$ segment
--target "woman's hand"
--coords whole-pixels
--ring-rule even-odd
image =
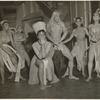
[[[96,42],[97,42],[97,39],[96,38],[92,38],[91,41]]]
[[[62,43],[60,43],[58,49],[60,51],[62,51],[63,50]]]

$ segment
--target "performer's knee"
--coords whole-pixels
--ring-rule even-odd
[[[69,59],[71,61],[73,61],[73,56],[70,56]]]
[[[40,69],[43,69],[44,68],[44,64],[42,63],[40,63],[39,66]]]

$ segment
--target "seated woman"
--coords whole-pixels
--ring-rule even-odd
[[[4,64],[5,64],[9,71],[13,73],[14,72],[16,73],[15,80],[15,81],[19,82],[19,80],[21,77],[20,73],[21,65],[21,59],[20,55],[15,51],[17,50],[12,49],[15,47],[14,44],[12,36],[13,32],[9,29],[9,25],[7,20],[2,20],[4,21],[0,21],[2,22],[0,23],[3,29],[0,33],[0,53],[1,53],[0,57],[1,55],[0,60],[0,64],[1,64],[0,68],[2,81],[2,84],[4,84]],[[13,74],[10,76],[12,77]],[[18,62],[17,60],[18,57]]]
[[[32,59],[30,68],[29,77],[29,82],[28,82],[30,85],[40,83],[41,89],[45,89],[47,86],[47,81],[50,82],[54,83],[58,81],[59,81],[55,75],[54,72],[54,67],[52,59],[52,57],[54,53],[53,47],[52,47],[51,43],[46,40],[46,27],[45,29],[46,24],[43,22],[38,22],[34,24],[33,23],[33,28],[37,36],[38,40],[37,42],[33,43],[33,45],[32,46],[35,53],[34,57]],[[39,75],[39,79],[38,77]]]

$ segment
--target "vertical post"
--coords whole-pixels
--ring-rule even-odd
[[[76,17],[78,16],[78,12],[77,5],[78,7],[77,2],[77,1],[75,1],[75,5]]]
[[[33,13],[34,11],[33,7],[33,3],[34,2],[30,1],[30,13]]]
[[[87,27],[88,23],[88,18],[87,20],[88,16],[87,18],[87,12],[86,1],[84,1],[84,17],[85,27]]]
[[[72,9],[72,2],[70,0],[70,16],[71,20],[70,18],[70,23],[71,29],[70,27],[71,31],[69,32],[72,32],[72,21],[73,23],[72,11],[73,7]],[[71,46],[73,47],[74,44],[72,40]],[[71,36],[71,33],[70,34]]]
[[[91,1],[89,1],[89,24],[91,21],[92,16],[91,5]]]
[[[84,1],[84,20],[85,24],[84,22],[85,27],[88,27],[88,23],[87,10],[86,1]],[[87,44],[87,39],[85,39],[86,43],[86,49],[88,45]],[[87,57],[87,52],[85,56]],[[84,59],[85,59],[85,58],[84,57]],[[84,63],[85,63],[85,62],[84,61]]]
[[[22,10],[23,8],[22,12],[23,10],[23,17],[27,16],[26,15],[25,3],[22,4]]]
[[[70,27],[72,23],[73,18],[72,20],[72,2],[70,0],[70,19],[71,17],[70,22]],[[72,27],[71,26],[71,31],[72,31]]]

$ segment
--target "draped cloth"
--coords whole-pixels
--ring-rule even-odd
[[[97,71],[95,72],[100,73],[100,41],[96,42],[98,43],[94,43],[90,45],[90,49],[93,50],[94,55],[95,59],[95,67],[94,71]]]
[[[65,73],[67,68],[66,62],[65,64],[65,58],[61,51],[57,50],[55,50],[55,52],[53,56],[54,68],[56,76],[57,76],[60,80]],[[68,59],[66,59],[67,63],[68,61]]]
[[[79,40],[81,41],[77,41],[74,46],[71,52],[74,58],[75,57],[76,57],[78,66],[77,67],[79,71],[83,68],[81,67],[85,65],[84,59],[86,58],[84,58],[86,49],[86,41],[84,40]]]
[[[15,72],[16,73],[15,80],[17,82],[19,82],[20,78],[20,70],[24,67],[20,65],[22,64],[21,61],[21,56],[20,55],[16,53],[16,49],[15,51],[11,46],[7,44],[3,44],[3,45],[5,48],[9,48],[18,58],[18,63],[17,68],[15,67],[11,60],[9,55],[3,50],[0,48],[0,50],[2,54],[2,56],[4,63],[10,72]]]
[[[42,60],[44,65],[44,83],[45,85],[47,81],[46,80],[46,71],[47,67],[50,67],[52,70],[53,79],[51,83],[55,83],[59,81],[59,80],[55,74],[54,71],[54,65],[52,59],[52,57],[54,53],[54,52],[52,45],[48,54],[48,57],[46,59]],[[38,68],[35,63],[36,63],[37,58],[38,60],[37,56],[34,55],[34,56],[31,61],[31,65],[29,75],[29,82],[28,80],[29,85],[32,85],[40,83],[39,82],[38,69]]]

